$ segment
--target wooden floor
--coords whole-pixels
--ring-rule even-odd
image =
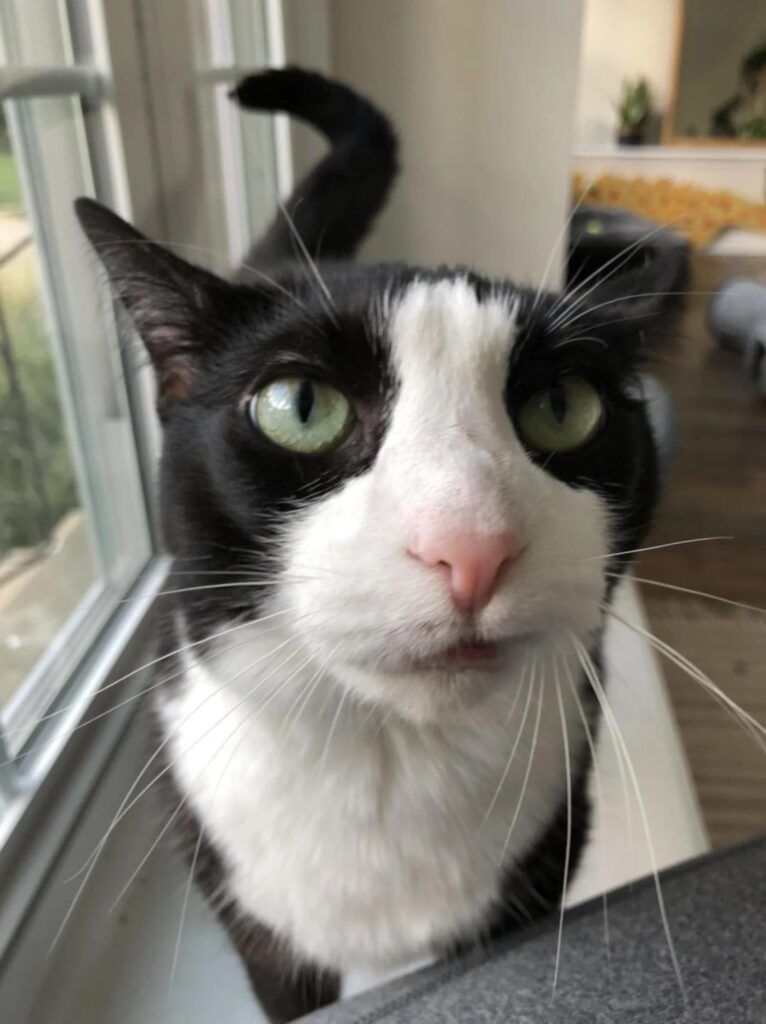
[[[691,295],[672,338],[659,347],[651,368],[668,387],[676,403],[679,433],[678,448],[653,532],[646,543],[651,545],[705,536],[728,535],[734,539],[675,547],[641,554],[635,575],[711,593],[766,609],[766,399],[757,396],[736,355],[716,347],[706,327],[707,294]],[[666,675],[712,841],[719,846],[766,830],[766,742],[761,749],[702,688],[666,662]],[[701,667],[731,698],[766,724],[766,616],[651,586],[642,587],[653,631]],[[731,276],[750,276],[766,283],[766,260],[695,255],[690,290],[705,294]]]

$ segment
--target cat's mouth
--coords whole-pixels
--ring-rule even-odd
[[[491,641],[469,636],[424,656],[417,656],[400,666],[400,670],[420,672],[441,671],[453,673],[463,671],[469,672],[478,670],[491,671],[499,668],[507,655],[511,641]]]
[[[497,643],[475,639],[461,642],[445,649],[423,660],[417,667],[430,668],[448,668],[493,666],[499,659],[502,647]]]
[[[363,657],[356,662],[357,667],[371,669],[381,674],[396,676],[418,674],[426,676],[446,674],[452,676],[465,673],[466,677],[494,673],[508,668],[509,660],[516,654],[521,655],[535,635],[532,631],[524,631],[517,634],[489,639],[473,633],[444,637],[441,644],[432,637],[425,650],[409,649],[398,645],[381,658],[368,659]]]

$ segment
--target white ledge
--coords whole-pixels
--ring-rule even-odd
[[[766,145],[754,145],[710,146],[700,145],[696,146],[672,145],[620,146],[615,143],[605,143],[596,145],[576,147],[573,153],[573,159],[656,160],[702,162],[708,161],[725,162],[766,162]]]

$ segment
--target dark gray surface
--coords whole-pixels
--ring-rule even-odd
[[[608,900],[609,952],[605,940],[603,905],[600,899],[565,914],[559,977],[554,1000],[553,983],[558,921],[535,926],[484,952],[422,971],[302,1019],[313,1024],[458,1024],[624,1024],[766,1024],[766,837],[695,861],[662,874],[662,890],[687,997],[686,1007],[673,969],[659,911],[654,881],[649,879],[611,895]]]

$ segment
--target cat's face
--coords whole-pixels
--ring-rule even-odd
[[[605,591],[606,554],[616,546],[617,526],[605,500],[576,478],[594,471],[599,480],[616,469],[605,418],[628,416],[614,393],[615,408],[597,410],[604,422],[576,455],[531,455],[516,419],[523,408],[548,385],[581,372],[595,384],[592,366],[579,365],[575,351],[549,354],[542,372],[533,353],[523,354],[522,298],[507,288],[482,293],[463,276],[433,281],[412,281],[382,304],[383,312],[370,318],[369,335],[385,374],[374,414],[383,419],[370,462],[327,494],[310,501],[285,527],[281,551],[284,569],[274,599],[275,607],[290,607],[301,636],[322,663],[329,659],[342,680],[366,698],[425,718],[457,701],[469,701],[540,649],[572,633],[584,640],[598,628]],[[591,398],[606,405],[608,382],[599,380]],[[563,417],[571,421],[579,410],[563,408]],[[577,426],[565,421],[563,433]],[[575,395],[559,395],[564,404]]]
[[[370,702],[423,721],[466,705],[574,635],[587,644],[600,626],[615,553],[636,546],[648,523],[657,488],[654,448],[643,404],[636,396],[631,338],[615,336],[578,306],[456,272],[427,273],[398,268],[327,268],[324,291],[307,275],[287,271],[267,293],[224,284],[165,257],[150,298],[121,291],[158,368],[165,430],[163,509],[167,542],[183,573],[172,582],[189,592],[179,595],[189,635],[195,640],[247,617],[274,615],[276,637],[295,642],[319,672]],[[226,663],[229,639],[211,644],[210,658]],[[174,274],[186,275],[188,287],[174,284]]]

